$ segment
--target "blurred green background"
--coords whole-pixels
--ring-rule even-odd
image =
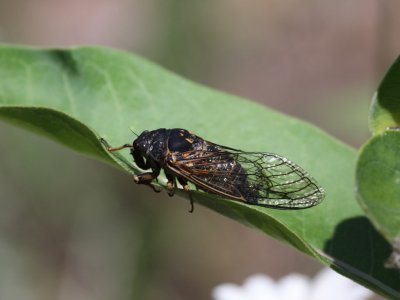
[[[194,214],[188,214],[188,202],[176,197],[170,199],[165,193],[155,194],[149,189],[134,184],[129,176],[110,167],[74,153],[52,142],[0,122],[0,299],[58,300],[147,299],[208,299],[212,288],[219,283],[230,282],[240,283],[252,273],[265,273],[277,279],[291,271],[314,275],[321,266],[301,253],[282,243],[197,205]],[[0,42],[44,46],[104,45],[138,53],[177,73],[203,84],[257,101],[282,112],[310,121],[352,146],[359,147],[368,136],[367,117],[370,99],[385,71],[398,54],[400,43],[398,38],[400,2],[395,0],[281,1],[194,0],[190,1],[161,0],[71,0],[67,1],[45,0],[18,1],[0,0]]]

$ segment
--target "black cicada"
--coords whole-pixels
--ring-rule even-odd
[[[324,197],[324,191],[315,180],[301,168],[287,159],[276,154],[256,152],[246,152],[215,144],[207,141],[184,129],[161,129],[150,131],[144,131],[134,140],[132,145],[128,144],[115,148],[108,147],[108,151],[115,151],[130,147],[134,161],[139,168],[150,171],[133,177],[136,183],[149,185],[156,189],[150,183],[159,176],[161,168],[165,171],[169,196],[173,195],[177,185],[176,178],[185,190],[189,191],[188,182],[194,183],[199,188],[207,192],[231,199],[245,202],[251,204],[267,207],[286,209],[298,209],[310,207],[319,203]],[[191,213],[193,210],[193,202],[191,198]]]

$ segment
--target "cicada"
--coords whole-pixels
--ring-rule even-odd
[[[166,174],[168,194],[172,196],[177,186],[177,180],[186,191],[191,191],[188,182],[193,183],[196,187],[206,192],[234,200],[240,201],[259,206],[284,209],[302,209],[316,205],[324,199],[324,191],[318,183],[300,167],[286,158],[278,155],[266,152],[247,152],[209,142],[185,129],[167,129],[163,128],[142,132],[132,143],[114,148],[108,147],[108,151],[117,151],[128,147],[135,163],[141,169],[150,171],[134,176],[134,181],[139,184],[146,184],[156,188],[151,184],[159,175],[162,168]],[[193,201],[190,196],[191,204],[191,213],[193,210]]]

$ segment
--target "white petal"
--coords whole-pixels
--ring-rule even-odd
[[[334,300],[338,299],[343,300],[362,300],[367,299],[374,294],[367,289],[343,276],[327,268],[319,272],[312,282],[313,290],[310,299],[315,300],[323,299],[326,300]]]
[[[350,291],[348,291],[348,293],[347,298],[342,299],[344,300],[363,300],[371,298],[373,296],[373,292],[370,290],[362,286],[355,283],[356,286],[352,287]]]
[[[214,300],[247,300],[244,290],[242,287],[232,284],[222,284],[216,287],[212,290],[212,296]]]
[[[315,278],[311,281],[305,276],[298,274],[291,274],[283,278],[277,282],[265,275],[254,275],[248,278],[242,286],[231,284],[223,284],[213,289],[213,300],[322,300],[365,300],[372,296],[372,292],[341,275],[329,269],[324,269],[319,272]]]
[[[306,276],[299,274],[292,273],[285,277],[280,280],[278,284],[279,291],[280,295],[279,299],[286,300],[309,300],[309,296],[311,291],[310,280]]]
[[[281,300],[278,293],[276,283],[269,277],[265,275],[260,274],[256,274],[248,278],[245,282],[243,287],[247,296],[246,300],[247,299],[252,300]]]

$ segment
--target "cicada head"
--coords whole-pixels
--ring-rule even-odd
[[[158,129],[153,131],[149,131],[145,130],[133,141],[133,149],[139,151],[143,156],[152,158],[154,160],[160,162],[164,160],[166,154],[167,130],[165,129]]]

